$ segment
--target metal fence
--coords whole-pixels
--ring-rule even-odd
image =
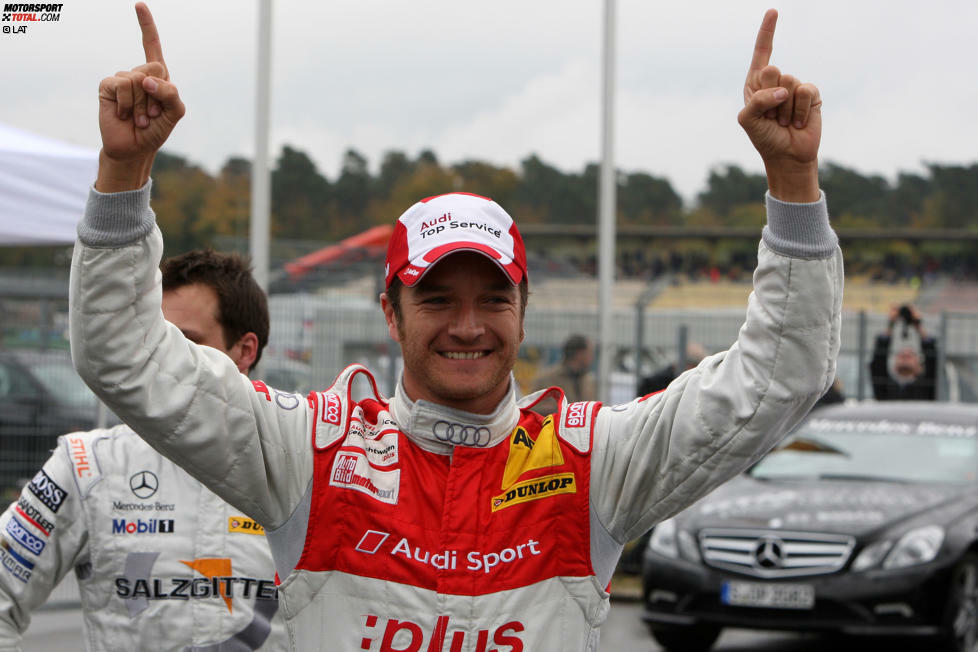
[[[67,330],[67,278],[44,281],[25,279],[0,284],[0,493],[8,501],[46,460],[58,435],[74,430],[90,429],[100,422],[95,399],[71,368]],[[350,362],[362,362],[375,372],[382,392],[390,393],[401,367],[398,346],[390,340],[377,300],[377,278],[367,275],[316,291],[274,294],[269,298],[272,318],[271,338],[256,376],[281,389],[304,391],[328,386],[337,373]],[[624,402],[634,397],[640,378],[676,361],[681,369],[686,342],[698,342],[709,353],[725,350],[736,339],[746,308],[653,309],[647,306],[657,290],[640,282],[621,281],[616,287],[611,385],[611,402]],[[526,318],[526,335],[514,372],[521,390],[531,392],[535,375],[560,360],[563,343],[572,333],[597,338],[598,320],[593,278],[535,281]],[[937,400],[978,402],[978,306],[967,306],[976,310],[923,315],[929,330],[937,339]],[[868,367],[875,335],[886,326],[884,314],[850,311],[844,314],[838,373],[844,395],[855,400],[873,397]]]

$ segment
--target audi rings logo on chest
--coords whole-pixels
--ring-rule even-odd
[[[435,423],[432,429],[434,436],[439,440],[456,445],[479,447],[487,447],[491,439],[491,433],[488,427],[449,422],[441,420]]]

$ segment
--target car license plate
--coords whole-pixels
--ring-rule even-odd
[[[814,586],[806,584],[766,583],[732,581],[723,583],[721,591],[721,602],[733,606],[758,607],[794,609],[810,609],[814,607],[815,597]]]

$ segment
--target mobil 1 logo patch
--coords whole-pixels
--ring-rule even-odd
[[[43,469],[40,469],[28,485],[28,489],[46,506],[54,513],[57,513],[67,496],[66,491],[53,481]]]

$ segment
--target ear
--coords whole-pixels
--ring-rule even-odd
[[[258,355],[259,345],[258,339],[256,333],[249,332],[244,334],[232,348],[230,352],[231,356],[240,372],[247,375]]]
[[[393,306],[389,300],[386,293],[382,293],[380,296],[380,302],[388,328],[389,336],[396,342],[400,343],[397,320]]]

